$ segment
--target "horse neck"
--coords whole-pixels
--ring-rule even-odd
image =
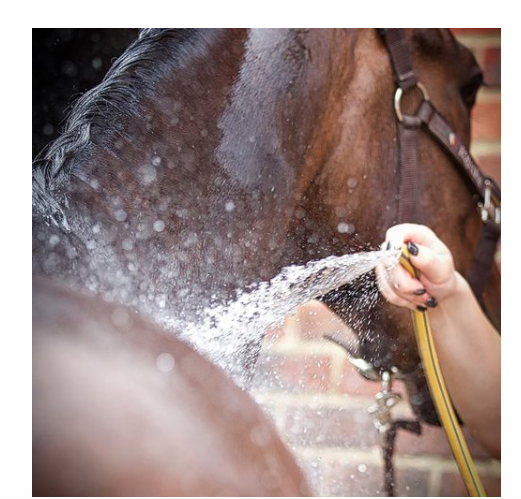
[[[62,253],[81,255],[76,261],[66,260],[61,273],[72,276],[78,286],[102,292],[112,298],[133,304],[152,312],[170,305],[189,314],[205,306],[216,296],[221,300],[230,297],[235,289],[270,278],[279,270],[284,252],[288,252],[287,232],[299,186],[299,169],[305,162],[319,99],[310,94],[320,94],[321,88],[311,88],[305,78],[307,59],[304,33],[284,30],[203,30],[191,48],[187,47],[181,64],[173,71],[163,70],[162,77],[140,101],[132,119],[109,136],[92,126],[91,141],[73,160],[70,180],[63,186],[68,203],[67,216],[72,232]],[[49,245],[57,242],[46,232],[41,238]]]

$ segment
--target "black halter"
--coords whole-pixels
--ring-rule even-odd
[[[394,107],[396,115],[399,152],[398,177],[398,222],[422,222],[421,205],[421,170],[418,160],[418,134],[421,129],[425,130],[438,142],[453,161],[469,186],[475,198],[484,225],[467,279],[480,303],[482,295],[494,264],[494,257],[501,230],[501,193],[494,181],[483,173],[471,156],[468,150],[447,122],[431,103],[427,90],[418,80],[412,65],[410,44],[401,28],[378,28],[377,32],[383,40],[388,50],[393,68],[394,78],[397,86],[394,98]],[[375,425],[379,432],[384,461],[384,486],[388,496],[394,496],[394,486],[395,480],[392,459],[397,430],[402,429],[421,435],[421,427],[418,421],[393,420],[390,414],[387,400],[397,396],[391,389],[392,375],[388,372],[374,373],[374,379],[382,378],[382,391],[377,394],[376,399],[377,404],[369,409],[376,414]],[[422,99],[415,115],[403,114],[401,106],[402,94],[411,91],[420,91]],[[375,370],[366,368],[366,376]],[[348,352],[349,348],[339,342]],[[383,375],[388,375],[385,382]]]
[[[397,86],[394,99],[394,106],[397,120],[399,151],[399,163],[398,167],[399,185],[398,222],[422,222],[418,210],[421,192],[421,169],[418,163],[418,154],[417,150],[418,132],[422,129],[429,133],[438,142],[453,161],[464,178],[473,194],[484,225],[479,243],[475,251],[472,264],[467,278],[476,296],[480,301],[494,264],[494,257],[501,230],[501,195],[500,190],[494,181],[483,173],[471,156],[468,150],[448,123],[429,100],[427,89],[418,80],[412,64],[410,44],[401,28],[378,28],[377,32],[384,41],[389,53]],[[402,112],[401,101],[403,93],[418,89],[423,97],[415,115],[407,115]]]

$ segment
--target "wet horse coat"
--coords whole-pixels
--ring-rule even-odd
[[[232,298],[237,288],[272,278],[284,265],[377,246],[396,217],[396,161],[395,122],[391,103],[394,86],[386,52],[373,30],[149,30],[144,30],[108,73],[103,83],[79,100],[63,133],[34,168],[34,269],[78,289],[135,307],[162,325],[169,316],[196,321],[205,306]],[[408,315],[385,304],[372,310],[364,309],[366,292],[377,292],[354,286],[323,299],[353,327],[369,360],[395,364],[406,373],[413,407],[425,420],[434,418],[413,341]],[[420,159],[424,167],[422,200],[426,223],[435,229],[455,254],[456,265],[465,274],[481,227],[470,193],[447,157],[425,136],[420,141]],[[474,58],[444,30],[411,30],[414,64],[433,101],[467,143],[469,138],[469,110],[478,85]],[[498,275],[484,298],[494,318],[498,318]],[[253,344],[244,365],[252,371],[259,346]]]

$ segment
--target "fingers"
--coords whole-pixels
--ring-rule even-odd
[[[400,248],[403,244],[407,243],[411,263],[419,270],[419,280],[412,277],[401,267],[397,267],[390,272],[387,277],[388,283],[392,293],[393,303],[406,301],[408,304],[435,307],[437,303],[436,299],[443,299],[451,294],[455,288],[456,282],[454,264],[451,252],[437,237],[433,231],[427,227],[413,224],[401,224],[390,228],[387,232],[387,238],[384,247]]]
[[[423,278],[424,283],[438,284],[444,282],[448,277],[452,271],[452,259],[449,253],[438,253],[426,246],[419,244],[415,244],[417,250],[416,254],[410,251],[409,256],[411,262],[420,272]]]
[[[411,309],[415,309],[419,306],[423,307],[432,306],[435,302],[425,288],[421,281],[411,276],[402,266],[398,266],[389,271],[383,267],[377,268],[377,273],[378,283],[380,290],[386,299],[392,303],[399,306],[405,306]]]
[[[391,227],[386,234],[386,241],[390,242],[392,247],[399,248],[405,243],[410,241],[427,247],[436,252],[448,252],[448,248],[443,244],[432,230],[426,226],[414,224],[402,224]]]
[[[391,285],[395,288],[397,292],[401,295],[410,296],[408,295],[420,296],[419,291],[424,291],[424,287],[422,283],[418,279],[413,277],[401,266],[397,266],[392,269],[390,276]]]
[[[377,281],[380,291],[386,299],[388,301],[394,305],[402,307],[406,307],[411,309],[415,309],[415,305],[402,298],[398,295],[390,284],[388,277],[388,270],[380,264],[376,269]]]

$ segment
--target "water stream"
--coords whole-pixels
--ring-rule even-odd
[[[260,343],[266,330],[279,326],[301,305],[313,299],[349,283],[372,270],[380,263],[391,266],[398,261],[399,252],[395,250],[388,251],[375,251],[329,257],[302,265],[286,266],[279,274],[270,281],[261,283],[247,290],[239,292],[237,299],[229,303],[205,310],[202,322],[176,327],[182,332],[182,337],[213,362],[222,367],[241,386],[245,384],[244,369],[244,360],[251,351],[252,345]]]

